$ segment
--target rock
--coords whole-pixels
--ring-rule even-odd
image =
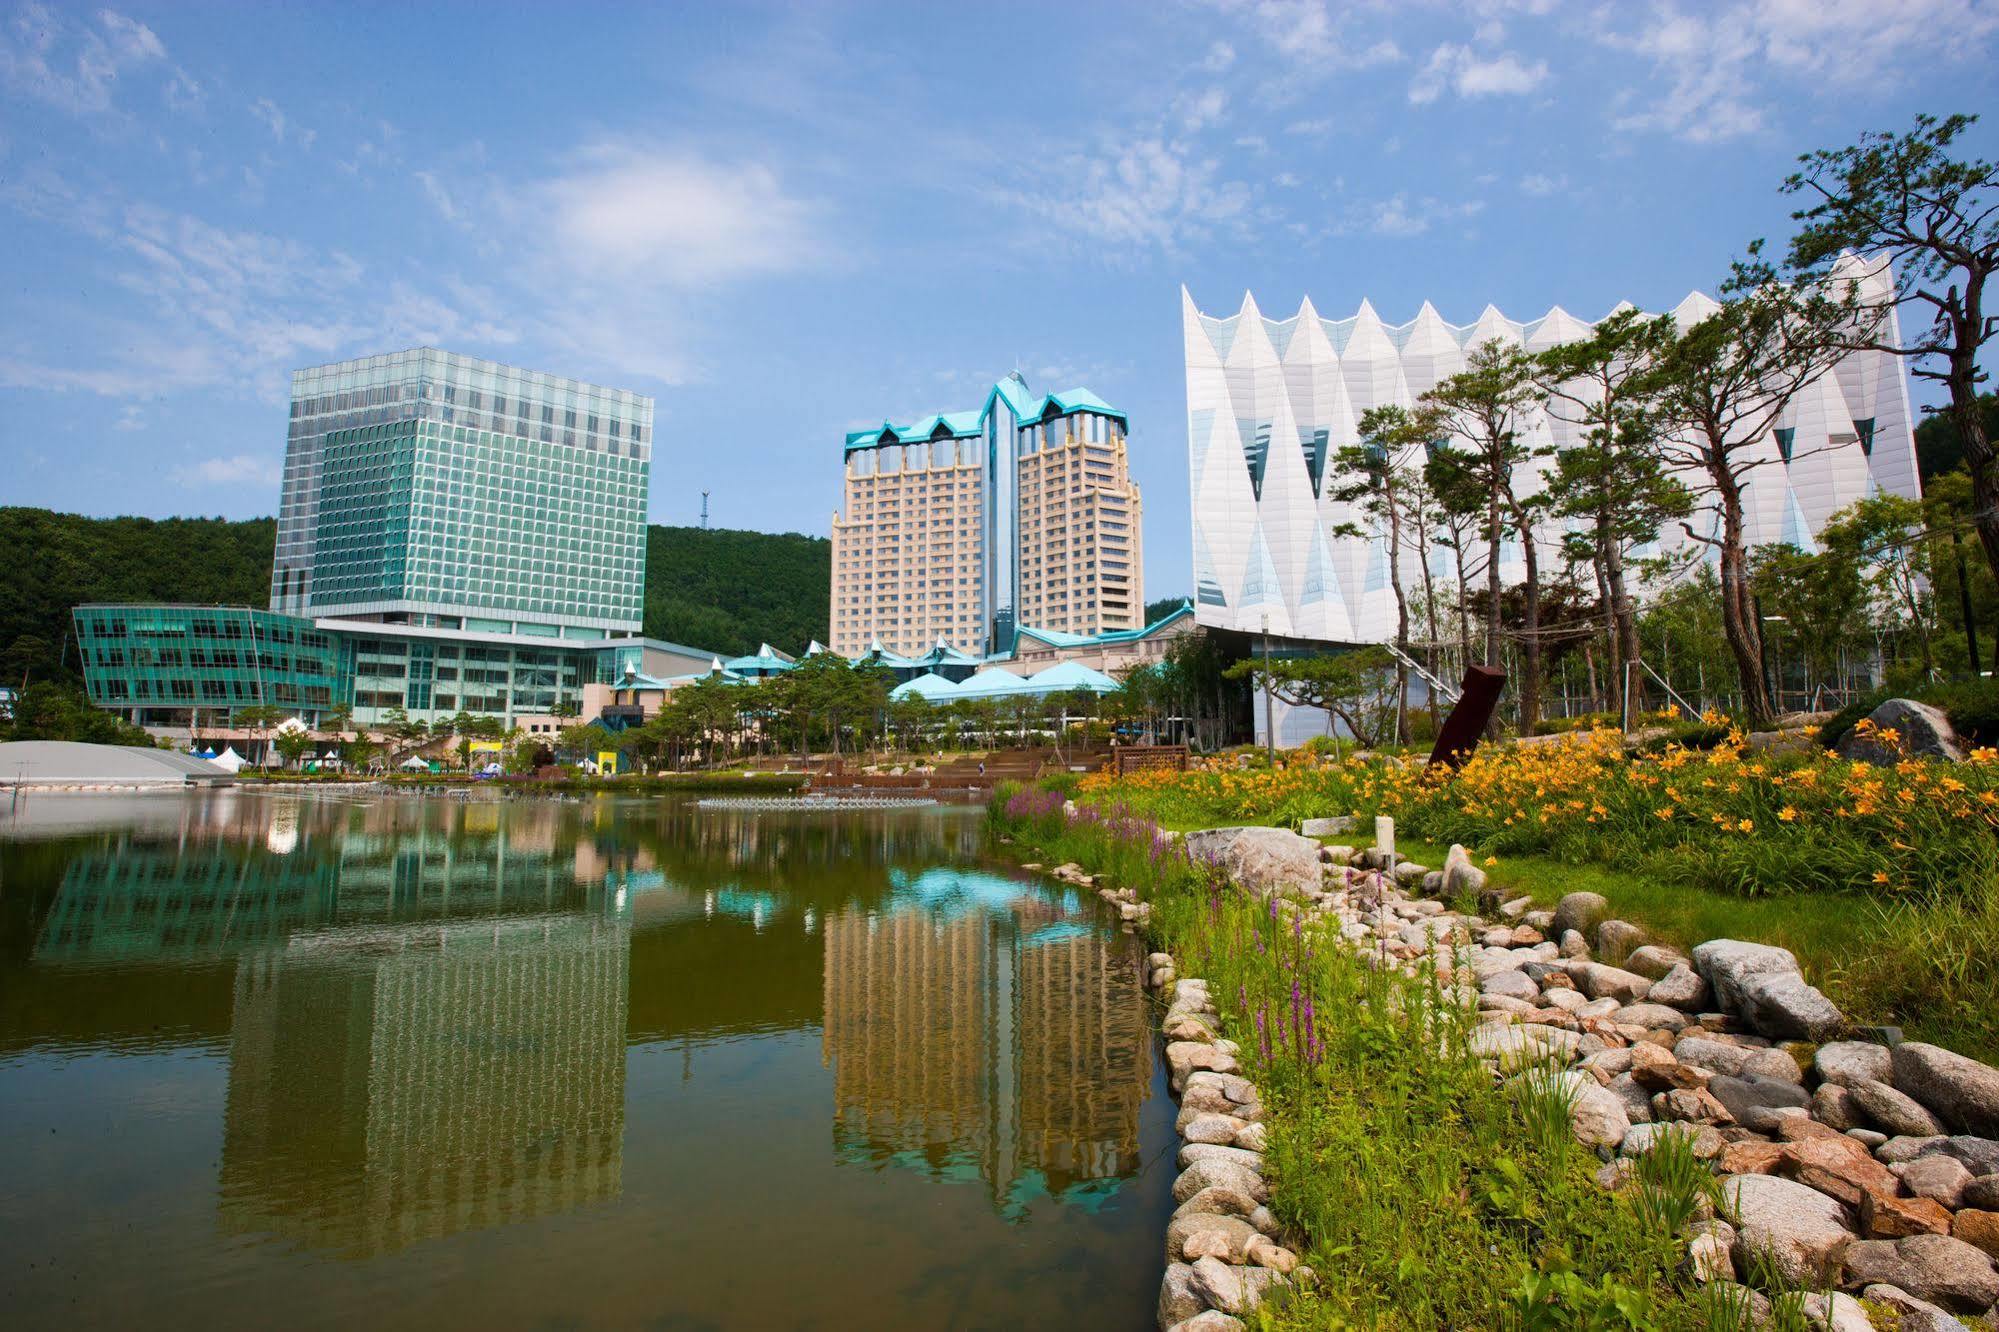
[[[1925,1155],[1934,1154],[1947,1139],[1942,1135],[1921,1135],[1917,1136],[1894,1136],[1875,1150],[1877,1157],[1887,1164],[1910,1161]]]
[[[1622,965],[1633,951],[1645,943],[1647,936],[1641,928],[1629,922],[1613,918],[1600,922],[1593,935],[1598,956],[1609,962]]]
[[[1840,738],[1835,749],[1844,758],[1887,767],[1909,757],[1962,761],[1966,751],[1945,714],[1933,706],[1910,699],[1887,699],[1866,718],[1873,724],[1872,731],[1864,735],[1858,725]],[[1898,739],[1891,743],[1880,737],[1883,731],[1894,731]]]
[[[1178,1165],[1183,1169],[1202,1161],[1229,1163],[1257,1173],[1261,1173],[1262,1159],[1260,1154],[1228,1145],[1196,1143],[1186,1143],[1180,1149],[1177,1156]]]
[[[1196,1115],[1206,1113],[1237,1115],[1235,1103],[1229,1101],[1218,1086],[1206,1083],[1198,1083],[1191,1080],[1183,1094],[1179,1116],[1176,1120],[1176,1133]]]
[[[1726,1146],[1718,1131],[1709,1126],[1670,1121],[1670,1123],[1637,1123],[1627,1132],[1618,1149],[1620,1156],[1633,1157],[1645,1155],[1668,1136],[1686,1139],[1694,1156],[1703,1160],[1714,1160],[1722,1154]]]
[[[1877,1283],[1864,1287],[1862,1297],[1865,1301],[1893,1312],[1895,1319],[1891,1326],[1898,1332],[1969,1332],[1965,1324],[1946,1311],[1886,1283]]]
[[[1780,1169],[1785,1175],[1838,1201],[1849,1208],[1858,1209],[1870,1194],[1892,1199],[1896,1192],[1896,1179],[1860,1145],[1836,1134],[1828,1138],[1814,1138],[1787,1144]]]
[[[1549,1062],[1567,1062],[1566,1052],[1555,1051],[1538,1036],[1538,1028],[1518,1025],[1485,1025],[1472,1032],[1467,1047],[1470,1054],[1475,1058],[1495,1060],[1502,1071],[1512,1071]]]
[[[1918,1156],[1939,1152],[1959,1160],[1975,1177],[1999,1173],[1999,1141],[1964,1134],[1939,1139],[1930,1150],[1918,1152]]]
[[[1810,1293],[1797,1297],[1798,1307],[1808,1325],[1818,1332],[1874,1332],[1874,1326],[1860,1300],[1843,1293]]]
[[[1556,905],[1549,935],[1559,940],[1567,932],[1573,930],[1587,938],[1594,933],[1596,927],[1610,915],[1610,906],[1606,898],[1599,894],[1587,892],[1574,892],[1564,895]]]
[[[1409,888],[1420,885],[1431,871],[1428,867],[1412,861],[1404,861],[1397,864],[1393,872],[1393,877],[1399,886]]]
[[[1319,838],[1336,836],[1353,830],[1356,822],[1351,814],[1325,817],[1311,818],[1303,820],[1301,826],[1301,835],[1308,838]]]
[[[1870,1042],[1858,1041],[1839,1041],[1820,1046],[1816,1053],[1814,1065],[1823,1082],[1846,1086],[1865,1081],[1891,1082],[1889,1047]]]
[[[1727,1175],[1775,1174],[1786,1161],[1785,1145],[1758,1139],[1727,1143],[1718,1161],[1718,1170]]]
[[[1635,1125],[1649,1123],[1652,1118],[1650,1093],[1637,1082],[1631,1073],[1625,1073],[1615,1077],[1605,1085],[1605,1090],[1617,1097],[1624,1107],[1627,1117]]]
[[[1202,1312],[1169,1328],[1166,1332],[1243,1332],[1245,1325],[1237,1318],[1213,1309]]]
[[[1963,1198],[1964,1206],[1991,1211],[1999,1211],[1999,1173],[1974,1178],[1964,1191]]]
[[[1612,1015],[1612,1020],[1621,1025],[1634,1025],[1650,1029],[1662,1029],[1676,1034],[1688,1026],[1689,1020],[1685,1014],[1674,1008],[1651,1002],[1642,1002],[1625,1006]]]
[[[1778,947],[1728,939],[1716,939],[1697,945],[1693,951],[1694,967],[1708,981],[1720,1006],[1726,1010],[1740,1012],[1743,1008],[1745,991],[1752,979],[1783,974],[1801,975],[1796,958],[1789,950]]]
[[[1176,1202],[1185,1202],[1205,1189],[1218,1188],[1245,1195],[1259,1202],[1268,1202],[1269,1188],[1259,1173],[1234,1162],[1222,1160],[1197,1160],[1186,1167],[1176,1179],[1172,1192]]]
[[[1267,1149],[1268,1139],[1268,1130],[1264,1124],[1257,1122],[1249,1122],[1236,1132],[1233,1145],[1249,1151],[1260,1153]]]
[[[1586,938],[1580,931],[1569,930],[1559,934],[1558,955],[1562,958],[1581,961],[1589,958],[1589,950]]]
[[[1245,1218],[1264,1235],[1269,1236],[1278,1234],[1282,1227],[1269,1207],[1260,1205]]]
[[[1842,1013],[1819,990],[1805,982],[1801,974],[1776,973],[1751,977],[1743,988],[1741,999],[1741,1013],[1754,1029],[1773,1038],[1812,1041],[1824,1040],[1838,1032],[1844,1024]]]
[[[1321,884],[1317,842],[1286,829],[1250,826],[1209,829],[1188,833],[1182,843],[1194,863],[1213,863],[1237,883],[1257,895],[1281,894],[1298,897]]]
[[[1228,1145],[1232,1144],[1239,1130],[1247,1126],[1247,1122],[1232,1115],[1211,1113],[1198,1115],[1181,1129],[1182,1136],[1189,1142]]]
[[[1173,1213],[1174,1218],[1197,1213],[1233,1216],[1248,1218],[1262,1205],[1245,1193],[1221,1187],[1211,1187],[1199,1191],[1180,1203]]]
[[[1874,1081],[1863,1081],[1848,1087],[1850,1100],[1873,1122],[1885,1131],[1900,1136],[1931,1136],[1941,1134],[1942,1126],[1932,1114],[1915,1100],[1885,1083]]]
[[[1625,1005],[1634,1003],[1646,997],[1652,985],[1650,980],[1635,973],[1601,963],[1577,960],[1570,963],[1566,970],[1575,983],[1593,998],[1613,998]]]
[[[1270,1286],[1283,1283],[1285,1278],[1270,1269],[1233,1267],[1209,1256],[1193,1263],[1190,1284],[1192,1291],[1215,1309],[1232,1314],[1248,1313],[1257,1306]]]
[[[1932,1199],[1899,1197],[1870,1193],[1862,1201],[1858,1211],[1860,1229],[1864,1235],[1876,1239],[1895,1239],[1920,1234],[1950,1234],[1952,1226],[1951,1213]]]
[[[1967,1208],[1957,1211],[1951,1222],[1950,1235],[1981,1250],[1990,1258],[1999,1259],[1999,1211]]]
[[[1839,1084],[1828,1082],[1822,1084],[1811,1097],[1811,1114],[1818,1120],[1836,1129],[1847,1131],[1859,1128],[1866,1122],[1864,1113],[1852,1103],[1849,1089]]]
[[[1933,1111],[1944,1124],[1957,1132],[1999,1139],[1999,1069],[1923,1042],[1908,1042],[1891,1050],[1892,1084]]]
[[[1810,1097],[1799,1084],[1776,1079],[1752,1076],[1741,1078],[1721,1075],[1708,1082],[1707,1090],[1726,1107],[1735,1120],[1750,1128],[1766,1132],[1774,1131],[1776,1126],[1772,1112],[1779,1109],[1806,1107],[1810,1102]]]
[[[1158,1325],[1163,1328],[1179,1325],[1203,1312],[1207,1307],[1206,1301],[1192,1288],[1193,1268],[1187,1263],[1173,1262],[1168,1264],[1162,1282],[1156,1308]]]
[[[1175,1217],[1167,1226],[1166,1253],[1169,1263],[1185,1259],[1190,1262],[1203,1254],[1219,1257],[1225,1262],[1244,1262],[1248,1243],[1253,1238],[1260,1238],[1260,1233],[1242,1217],[1203,1213],[1193,1213]],[[1205,1242],[1198,1253],[1189,1249],[1189,1242],[1197,1238]]]
[[[1485,871],[1475,865],[1463,846],[1455,844],[1450,847],[1444,863],[1441,890],[1443,896],[1450,899],[1476,895],[1485,889],[1487,881]]]
[[[1708,1287],[1712,1303],[1708,1305],[1708,1325],[1729,1328],[1762,1328],[1771,1325],[1773,1310],[1771,1300],[1761,1292],[1732,1281],[1716,1281]]]
[[[1715,1228],[1695,1235],[1688,1241],[1686,1269],[1694,1279],[1703,1283],[1734,1280],[1735,1274],[1731,1253],[1735,1237],[1735,1231],[1724,1223],[1711,1223]]]
[[[1679,1059],[1729,1076],[1760,1076],[1802,1082],[1802,1072],[1794,1058],[1781,1049],[1726,1044],[1703,1036],[1687,1035],[1674,1044],[1674,1053]]]
[[[1739,1268],[1752,1271],[1754,1261],[1767,1261],[1787,1283],[1805,1288],[1836,1283],[1842,1259],[1854,1237],[1846,1229],[1840,1205],[1828,1196],[1795,1181],[1759,1174],[1730,1176],[1722,1181],[1723,1216],[1738,1228],[1734,1257]]]
[[[1697,1012],[1711,1001],[1710,988],[1705,980],[1686,963],[1682,962],[1675,965],[1654,983],[1647,995],[1649,1001],[1689,1012]]]
[[[1728,1124],[1733,1122],[1733,1118],[1724,1106],[1703,1088],[1680,1088],[1657,1094],[1653,1100],[1653,1113],[1655,1120],[1676,1121],[1706,1124]]]
[[[1654,944],[1644,944],[1633,949],[1621,964],[1627,969],[1654,980],[1662,979],[1677,966],[1686,964],[1689,960],[1678,950],[1667,946]]]
[[[1960,1161],[1940,1153],[1889,1167],[1912,1196],[1931,1199],[1954,1211],[1964,1205],[1964,1193],[1974,1178]]]
[[[1539,986],[1520,970],[1508,970],[1494,973],[1484,978],[1480,983],[1482,993],[1530,1002],[1538,1001],[1541,992]]]
[[[1847,1285],[1890,1284],[1916,1297],[1962,1313],[1981,1313],[1999,1301],[1999,1274],[1988,1255],[1966,1242],[1945,1235],[1921,1234],[1897,1240],[1867,1240],[1852,1244],[1845,1254]]]
[[[1517,1094],[1545,1094],[1559,1096],[1569,1101],[1569,1121],[1572,1135],[1586,1146],[1617,1149],[1633,1127],[1621,1101],[1587,1074],[1577,1070],[1549,1071],[1537,1068],[1513,1080],[1509,1088]]]

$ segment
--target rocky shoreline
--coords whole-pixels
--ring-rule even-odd
[[[1469,1046],[1500,1084],[1553,1086],[1568,1103],[1570,1131],[1602,1160],[1597,1182],[1613,1191],[1630,1185],[1637,1158],[1675,1134],[1717,1173],[1719,1206],[1705,1210],[1684,1235],[1684,1272],[1730,1296],[1758,1326],[1775,1316],[1773,1301],[1795,1302],[1807,1325],[1844,1332],[1894,1324],[1904,1332],[1999,1329],[1999,1070],[1889,1029],[1854,1029],[1783,948],[1730,939],[1708,940],[1685,954],[1610,916],[1605,899],[1580,892],[1541,912],[1526,897],[1502,902],[1460,846],[1439,870],[1400,859],[1386,825],[1372,848],[1330,845],[1276,827],[1213,829],[1185,835],[1186,851],[1321,936],[1340,939],[1366,966],[1433,975],[1478,1018]],[[1233,1327],[1271,1291],[1312,1280],[1268,1209],[1264,1113],[1202,979],[1180,978],[1169,954],[1151,955],[1147,982],[1169,1003],[1162,1022],[1183,1143],[1158,1311],[1161,1328],[1205,1332]],[[1132,888],[1098,888],[1130,927],[1143,928],[1149,911]],[[1073,864],[1057,871],[1071,883],[1098,885]],[[1307,830],[1338,836],[1347,820]]]

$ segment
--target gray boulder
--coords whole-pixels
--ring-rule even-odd
[[[1587,938],[1593,934],[1597,925],[1610,916],[1610,905],[1607,899],[1599,894],[1588,892],[1574,892],[1561,897],[1555,909],[1552,929],[1548,930],[1549,937],[1560,940],[1567,931],[1573,930]]]
[[[1175,1181],[1172,1192],[1176,1203],[1186,1201],[1205,1189],[1218,1188],[1249,1196],[1260,1202],[1267,1202],[1270,1196],[1268,1186],[1259,1173],[1234,1162],[1223,1160],[1197,1160],[1185,1168]]]
[[[1990,1257],[1974,1246],[1945,1235],[1921,1234],[1891,1241],[1862,1241],[1851,1245],[1845,1254],[1847,1285],[1887,1284],[1956,1312],[1978,1314],[1999,1302],[1999,1276]]]
[[[1707,1085],[1707,1090],[1745,1127],[1763,1132],[1773,1132],[1776,1127],[1776,1111],[1810,1105],[1811,1098],[1799,1083],[1757,1076],[1737,1077],[1724,1075],[1715,1077]]]
[[[1653,982],[1638,974],[1599,962],[1571,961],[1566,970],[1577,986],[1593,998],[1613,998],[1623,1005],[1633,1004],[1647,997]]]
[[[1682,962],[1670,968],[1663,977],[1655,981],[1646,998],[1653,1002],[1666,1005],[1688,1012],[1697,1012],[1705,1009],[1711,999],[1710,986],[1690,965]],[[1646,973],[1634,966],[1632,969],[1640,974]]]
[[[1876,733],[1863,737],[1857,727],[1842,737],[1835,748],[1843,758],[1884,766],[1912,757],[1962,761],[1966,750],[1944,712],[1931,706],[1911,699],[1889,699],[1868,715]],[[1879,739],[1879,731],[1894,730],[1898,740],[1891,745]]]
[[[1850,1101],[1884,1131],[1897,1136],[1935,1136],[1941,1134],[1942,1127],[1938,1120],[1920,1103],[1885,1083],[1874,1081],[1864,1081],[1848,1087]]]
[[[1676,966],[1688,963],[1688,959],[1677,949],[1655,944],[1644,944],[1633,949],[1622,964],[1625,968],[1656,981],[1665,978]]]
[[[1896,1046],[1890,1054],[1894,1085],[1927,1106],[1952,1130],[1988,1138],[1999,1138],[1999,1070],[1931,1044],[1912,1042]]]
[[[1461,845],[1454,844],[1450,848],[1444,863],[1440,891],[1443,897],[1453,899],[1463,896],[1475,896],[1485,889],[1488,880],[1484,870],[1473,863],[1469,854]]]
[[[1722,1215],[1738,1228],[1734,1256],[1738,1270],[1753,1271],[1756,1261],[1768,1262],[1787,1283],[1796,1287],[1821,1287],[1836,1282],[1842,1258],[1855,1237],[1845,1227],[1842,1206],[1829,1196],[1791,1180],[1762,1175],[1734,1175],[1722,1180]]]
[[[1521,970],[1509,970],[1494,973],[1484,978],[1479,986],[1484,994],[1508,997],[1539,1005],[1540,987]]]
[[[1753,979],[1784,974],[1801,975],[1796,958],[1789,950],[1774,946],[1727,939],[1716,939],[1697,945],[1693,951],[1694,966],[1709,983],[1720,1006],[1727,1011],[1742,1012],[1745,992]]]
[[[1920,1151],[1915,1155],[1943,1154],[1960,1161],[1976,1177],[1999,1173],[1999,1140],[1968,1135],[1956,1135],[1937,1139],[1927,1150]]]
[[[1251,826],[1208,829],[1189,833],[1183,841],[1190,858],[1197,863],[1214,863],[1244,888],[1265,896],[1275,893],[1298,897],[1320,886],[1319,843],[1286,829]]]
[[[1823,1045],[1816,1051],[1815,1066],[1822,1080],[1847,1087],[1862,1081],[1891,1081],[1889,1048],[1883,1045],[1861,1041],[1843,1041]]]
[[[1239,1262],[1245,1258],[1250,1239],[1260,1233],[1245,1218],[1207,1213],[1188,1213],[1169,1221],[1166,1237],[1166,1257],[1169,1262],[1179,1262],[1186,1258],[1187,1241],[1196,1237],[1215,1237],[1210,1241],[1218,1250],[1225,1246],[1228,1261]]]
[[[1171,1326],[1165,1332],[1243,1332],[1245,1326],[1239,1319],[1211,1308],[1202,1312],[1189,1319]]]
[[[1966,1325],[1948,1312],[1926,1301],[1920,1300],[1895,1286],[1884,1283],[1876,1283],[1864,1287],[1861,1297],[1870,1303],[1884,1307],[1894,1313],[1897,1332],[1970,1332]]]
[[[1623,964],[1632,952],[1645,943],[1647,936],[1640,927],[1620,919],[1608,919],[1599,923],[1594,935],[1597,955],[1606,961],[1616,964]]]
[[[1969,1170],[1953,1157],[1938,1154],[1895,1165],[1891,1169],[1912,1196],[1930,1199],[1955,1212],[1965,1205],[1964,1196],[1973,1179]]]
[[[1162,1328],[1176,1326],[1202,1313],[1207,1307],[1206,1302],[1193,1286],[1193,1270],[1191,1265],[1181,1262],[1168,1263],[1162,1282],[1156,1308],[1158,1326]]]
[[[1989,1174],[1972,1179],[1963,1192],[1964,1206],[1987,1211],[1999,1211],[1999,1174]]]
[[[1193,1263],[1190,1284],[1193,1292],[1214,1308],[1230,1314],[1240,1314],[1253,1310],[1262,1300],[1266,1291],[1274,1284],[1284,1284],[1284,1278],[1273,1270],[1259,1267],[1233,1267],[1210,1256]]]
[[[1826,1040],[1843,1026],[1843,1016],[1826,996],[1795,973],[1775,973],[1753,977],[1743,989],[1741,1014],[1758,1031],[1773,1038],[1812,1041]]]
[[[1301,825],[1301,835],[1310,838],[1315,838],[1336,836],[1353,830],[1355,822],[1353,815],[1334,816],[1304,819]]]

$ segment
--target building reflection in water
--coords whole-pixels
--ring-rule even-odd
[[[1131,940],[1079,924],[1076,903],[1043,897],[1018,882],[974,871],[935,869],[901,880],[887,909],[846,909],[825,920],[823,1057],[835,1069],[835,1144],[845,1160],[910,1164],[944,1177],[980,1177],[1001,1211],[1014,1216],[1039,1192],[1078,1201],[1110,1193],[1137,1168],[1139,1113],[1151,1079],[1153,1048]]]
[[[621,918],[555,915],[383,927],[352,927],[293,936],[287,947],[246,955],[238,962],[220,1186],[222,1227],[229,1233],[274,1233],[297,1242],[359,1256],[465,1230],[515,1222],[619,1197],[622,1176],[628,929]]]

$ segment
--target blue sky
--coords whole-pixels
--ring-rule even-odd
[[[1148,593],[1189,589],[1180,284],[1208,310],[1233,310],[1248,289],[1267,313],[1290,314],[1307,293],[1331,317],[1367,299],[1398,323],[1429,298],[1450,321],[1470,322],[1489,301],[1517,319],[1560,306],[1592,319],[1623,298],[1657,309],[1715,281],[1751,237],[1788,235],[1788,203],[1774,188],[1797,153],[1934,112],[1993,107],[1999,5],[1985,0],[1746,0],[1713,4],[1502,0],[1463,4],[1163,0],[1142,4],[413,7],[153,4],[0,7],[0,501],[93,513],[265,515],[274,511],[291,367],[425,343],[647,392],[658,398],[652,517],[691,523],[708,488],[716,524],[826,534],[848,428],[978,404],[984,386],[1017,364],[1038,391],[1085,385],[1131,414],[1134,470],[1145,491]],[[1976,152],[1999,153],[1997,118],[1973,131]]]

